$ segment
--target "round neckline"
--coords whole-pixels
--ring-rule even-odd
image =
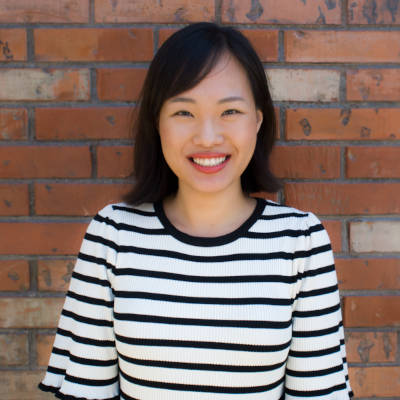
[[[163,207],[162,200],[156,201],[154,205],[155,212],[162,225],[169,234],[179,241],[196,246],[202,246],[206,247],[217,246],[229,243],[246,234],[250,228],[262,214],[267,203],[263,198],[254,197],[257,202],[253,211],[249,217],[236,229],[226,234],[214,237],[194,236],[179,230],[172,224],[166,215]]]

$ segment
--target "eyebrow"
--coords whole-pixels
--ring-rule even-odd
[[[244,101],[246,100],[242,97],[238,96],[231,96],[219,100],[218,103],[219,104],[236,101]],[[170,100],[171,103],[180,102],[192,103],[196,103],[196,101],[194,99],[185,97],[177,97]]]

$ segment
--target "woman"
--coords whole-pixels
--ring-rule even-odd
[[[83,241],[62,313],[47,373],[39,387],[63,399],[160,399],[165,400],[224,399],[297,399],[302,398],[349,399],[352,395],[348,379],[339,296],[332,252],[328,235],[314,214],[248,195],[258,191],[276,192],[281,186],[269,169],[268,160],[275,138],[275,115],[262,64],[249,43],[237,30],[208,23],[199,23],[187,26],[174,34],[161,47],[150,66],[141,97],[135,148],[135,186],[122,202],[104,207],[92,220]]]

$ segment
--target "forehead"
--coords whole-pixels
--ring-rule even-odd
[[[219,58],[217,62],[211,70],[196,86],[169,99],[168,102],[172,104],[176,102],[183,101],[188,103],[193,102],[193,97],[201,96],[205,98],[218,98],[219,103],[230,101],[247,99],[253,97],[250,83],[246,71],[237,59],[230,54],[224,54]]]

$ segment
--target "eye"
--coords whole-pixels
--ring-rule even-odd
[[[190,116],[192,115],[189,111],[181,110],[179,111],[178,111],[172,115],[183,116]]]
[[[238,114],[242,113],[238,110],[234,109],[229,109],[225,111],[224,110],[223,115],[230,115]]]

